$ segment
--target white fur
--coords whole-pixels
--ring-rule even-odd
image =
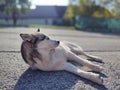
[[[91,72],[87,72],[79,69],[79,68],[72,64],[66,61],[69,60],[73,60],[79,63],[87,66],[93,70],[93,71],[97,71],[98,72],[102,71],[103,68],[101,66],[94,64],[91,62],[82,58],[81,58],[74,53],[86,55],[87,56],[90,58],[89,55],[84,53],[82,49],[78,46],[74,44],[67,42],[63,42],[61,41],[59,45],[56,48],[56,41],[50,40],[45,40],[47,41],[40,42],[37,47],[38,52],[43,55],[43,59],[42,61],[38,59],[36,59],[37,65],[36,63],[35,68],[37,68],[41,70],[48,71],[65,70],[73,73],[90,80],[99,84],[102,84],[102,79],[98,76],[100,75]],[[93,58],[98,59],[100,58],[94,56],[93,57]],[[41,45],[42,44],[44,45]]]
[[[79,68],[76,66],[68,62],[68,60],[74,61],[81,64],[86,66],[90,68],[93,71],[101,72],[103,69],[102,67],[93,63],[92,62],[82,58],[79,56],[77,55],[83,55],[90,59],[93,59],[97,61],[100,61],[101,59],[95,56],[90,55],[84,52],[81,47],[75,44],[69,42],[63,41],[62,40],[59,44],[58,41],[49,39],[46,35],[46,38],[38,43],[37,44],[37,48],[36,46],[37,51],[41,54],[42,58],[42,60],[38,60],[40,59],[36,57],[34,59],[37,63],[34,64],[30,67],[33,69],[39,69],[45,71],[50,71],[63,70],[73,73],[82,77],[90,80],[99,84],[103,84],[102,80],[103,79],[99,77],[99,74],[94,74],[96,73],[84,71]],[[21,36],[23,39],[24,40],[29,40],[28,38],[30,37],[31,39],[31,35],[27,35],[27,37],[25,34],[21,34]],[[42,34],[38,35],[37,33],[37,37],[42,37],[39,35],[44,35]]]

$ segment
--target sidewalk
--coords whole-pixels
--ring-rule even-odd
[[[28,33],[36,31],[36,29],[34,28],[0,28],[0,78],[0,90],[13,90],[14,86],[16,90],[120,90],[120,36],[106,35],[102,34],[92,33],[77,31],[73,31],[63,30],[41,29],[41,32],[49,35],[51,38],[59,40],[65,40],[76,43],[77,44],[81,46],[87,52],[93,55],[95,55],[101,57],[105,63],[103,66],[105,69],[101,75],[104,77],[104,86],[100,86],[92,82],[75,75],[64,71],[54,72],[32,71],[34,70],[29,69],[29,67],[23,60],[20,53],[20,45],[22,41],[19,35],[19,34],[24,32]]]

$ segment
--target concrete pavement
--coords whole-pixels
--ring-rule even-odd
[[[96,84],[72,74],[67,72],[62,71],[56,72],[50,72],[36,71],[32,71],[27,64],[25,64],[21,56],[20,51],[20,45],[22,41],[19,35],[21,33],[30,33],[36,31],[36,29],[34,28],[0,28],[0,78],[0,90],[13,90],[14,86],[16,90],[120,90],[120,36],[108,35],[96,33],[91,33],[87,32],[62,30],[58,29],[59,30],[51,29],[41,29],[41,32],[46,34],[50,36],[51,38],[59,40],[66,40],[77,44],[81,46],[87,52],[93,55],[96,55],[102,58],[105,63],[103,66],[105,69],[101,75],[104,77],[104,86],[100,86]]]

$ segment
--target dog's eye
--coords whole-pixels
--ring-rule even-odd
[[[46,40],[49,40],[51,38],[47,37],[46,36]]]
[[[43,38],[39,38],[40,41],[42,41],[47,37],[45,36],[41,37]]]

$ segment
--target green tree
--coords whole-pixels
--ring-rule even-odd
[[[112,13],[114,13],[115,17],[120,18],[120,0],[114,0],[114,8],[112,9]]]
[[[64,18],[65,22],[66,20],[68,24],[69,21],[69,23],[73,23],[74,11],[74,6],[72,4],[72,0],[70,0],[69,3],[69,4],[63,18]]]
[[[95,7],[95,2],[92,0],[78,0],[78,10],[77,8],[78,12],[77,14],[82,15],[89,16],[93,15],[92,14],[95,10],[94,5]]]
[[[113,16],[113,14],[107,9],[103,7],[99,6],[93,6],[93,8],[95,8],[94,12],[92,14],[93,17],[102,18],[114,17]]]
[[[113,15],[109,10],[102,6],[101,5],[101,4],[100,5],[96,5],[96,0],[76,0],[79,1],[75,4],[72,3],[75,3],[71,0],[69,0],[69,4],[67,8],[66,12],[64,16],[64,19],[68,21],[73,22],[74,21],[73,17],[74,19],[74,16],[79,15],[87,16],[98,17],[113,17]],[[107,3],[107,4],[111,2],[105,2],[104,3],[101,1],[99,2],[103,4],[106,4]]]
[[[77,14],[82,15],[88,16],[99,17],[112,17],[113,15],[112,14],[109,10],[105,8],[100,5],[96,5],[96,4],[95,0],[79,0],[79,13]]]
[[[113,17],[115,17],[120,18],[120,0],[99,0],[100,3],[102,7],[104,7],[110,11],[113,15]]]
[[[0,8],[1,6],[0,11],[3,13],[9,15],[11,15],[13,20],[13,24],[16,25],[19,13],[26,13],[30,8],[31,3],[30,2],[32,1],[28,0],[0,0]]]

